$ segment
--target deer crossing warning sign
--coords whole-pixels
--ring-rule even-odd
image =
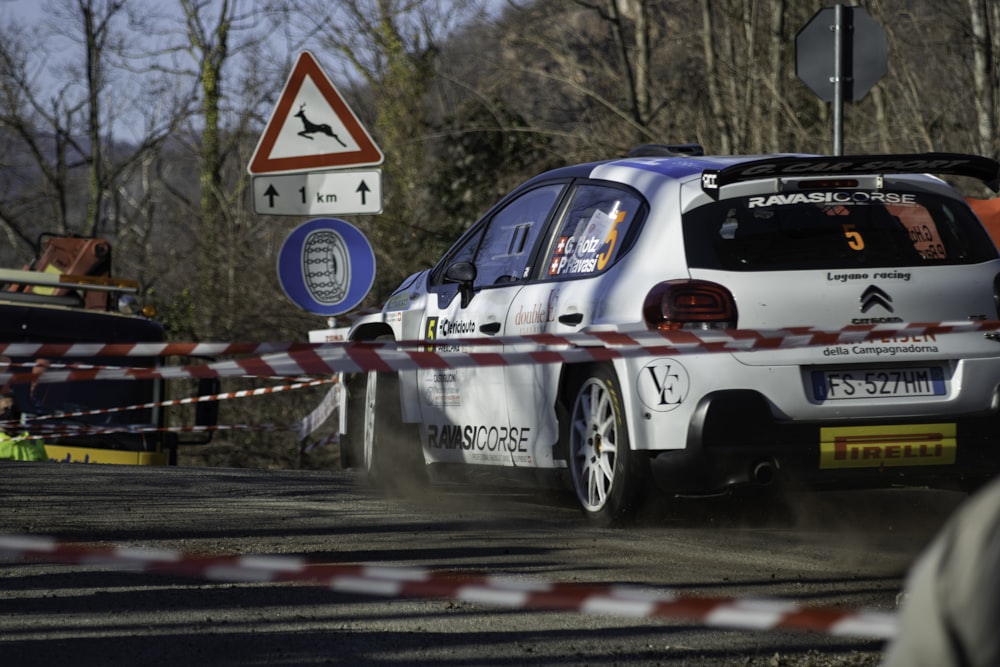
[[[248,172],[252,175],[286,172],[301,172],[381,165],[384,159],[381,151],[325,74],[311,53],[306,51],[300,54],[248,165]]]

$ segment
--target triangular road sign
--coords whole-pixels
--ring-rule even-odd
[[[380,165],[384,159],[383,154],[310,53],[306,51],[300,54],[247,167],[250,174],[259,174]]]

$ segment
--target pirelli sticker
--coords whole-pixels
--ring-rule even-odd
[[[820,469],[853,468],[870,468],[954,464],[956,452],[956,425],[952,423],[936,424],[900,425],[820,428]]]

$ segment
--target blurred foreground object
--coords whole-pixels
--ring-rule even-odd
[[[966,502],[949,521],[913,567],[908,578],[897,637],[886,651],[886,667],[949,666],[982,667],[1000,665],[1000,510],[1000,480],[994,480]]]

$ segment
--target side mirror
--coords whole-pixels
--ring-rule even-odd
[[[461,308],[467,307],[473,295],[473,286],[477,273],[475,265],[470,262],[462,261],[451,265],[445,270],[444,279],[448,282],[458,283],[459,288],[459,292],[461,299]]]

